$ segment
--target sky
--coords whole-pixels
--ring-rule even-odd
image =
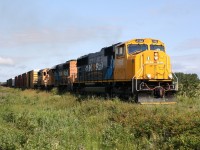
[[[165,43],[167,53],[171,58],[173,72],[196,73],[200,76],[200,8],[200,1],[196,0],[142,0],[138,1],[130,0],[86,0],[82,1],[74,0],[73,1],[61,0],[0,0],[0,81],[3,81],[34,69],[50,68],[58,64],[66,62],[67,60],[74,59],[86,54],[99,51],[102,48],[116,43],[125,41],[136,38],[151,38],[158,39]]]

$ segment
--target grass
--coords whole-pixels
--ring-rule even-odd
[[[26,90],[22,91],[18,89],[13,89],[0,87],[0,149],[76,149],[80,150],[95,149],[169,149],[198,149],[200,146],[200,105],[199,98],[187,99],[189,98],[179,97],[177,105],[140,105],[131,103],[123,102],[116,98],[111,100],[105,100],[101,98],[90,97],[82,99],[84,97],[77,95],[73,95],[69,93],[57,95],[55,90],[49,93],[35,90]]]

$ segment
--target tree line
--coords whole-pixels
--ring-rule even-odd
[[[194,74],[188,74],[182,73],[178,72],[180,73],[175,73],[175,74],[178,78],[179,84],[179,88],[178,95],[180,95],[186,97],[192,98],[195,97],[199,97],[200,95],[200,81],[198,75],[193,73]]]

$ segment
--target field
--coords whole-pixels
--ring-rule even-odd
[[[111,100],[106,100],[102,98],[89,97],[85,97],[68,93],[58,95],[55,89],[51,92],[47,93],[43,91],[31,90],[23,90],[0,87],[0,149],[76,149],[80,150],[97,149],[175,149],[200,149],[200,98],[194,98],[178,97],[178,102],[174,105],[142,105],[119,101],[118,97]]]

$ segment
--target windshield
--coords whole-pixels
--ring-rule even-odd
[[[128,46],[128,50],[129,54],[136,52],[144,51],[148,49],[148,46],[145,44],[131,44],[129,45]]]
[[[150,45],[150,50],[154,50],[165,51],[164,46],[160,45]]]

